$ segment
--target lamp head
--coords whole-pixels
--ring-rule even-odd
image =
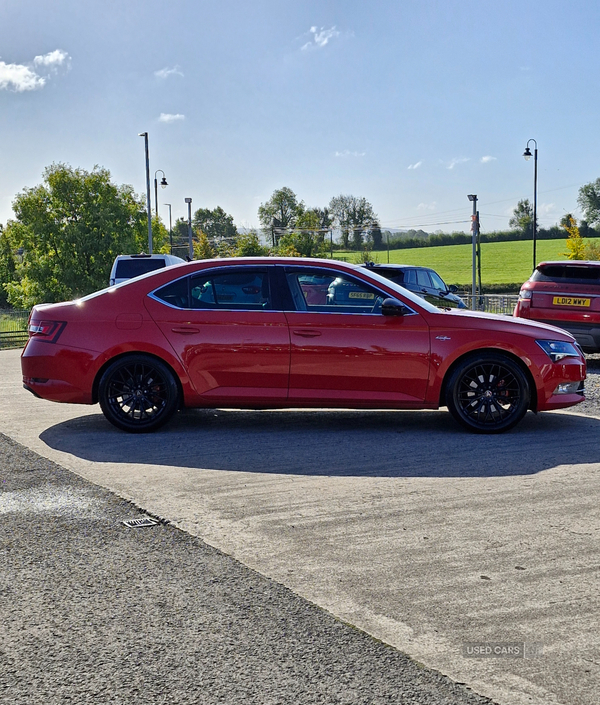
[[[529,160],[532,156],[531,152],[528,146],[527,146],[525,151],[523,154],[523,158],[524,156],[525,160]]]
[[[168,184],[165,177],[164,175],[160,183],[161,187],[161,188],[165,189]]]
[[[472,201],[477,201],[477,195],[471,194],[468,196],[469,201],[474,202]]]
[[[186,198],[184,199],[186,203],[191,204],[192,202],[192,198]]]

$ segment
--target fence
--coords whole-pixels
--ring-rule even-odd
[[[28,339],[27,324],[29,315],[29,311],[25,310],[0,310],[0,349],[19,348],[24,346]]]
[[[518,295],[486,294],[473,296],[472,294],[461,294],[460,295],[470,310],[472,307],[473,297],[475,300],[475,310],[491,313],[512,315],[518,299]]]

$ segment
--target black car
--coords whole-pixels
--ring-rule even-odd
[[[459,290],[453,285],[448,287],[438,273],[431,268],[411,265],[393,264],[378,264],[369,262],[364,266],[384,277],[399,284],[410,291],[420,296],[436,306],[444,308],[467,308],[466,303],[455,293]]]

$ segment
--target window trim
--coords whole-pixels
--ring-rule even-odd
[[[284,273],[283,279],[290,293],[290,299],[294,304],[294,298],[288,283],[286,275],[289,270],[300,270],[309,271],[320,270],[330,274],[334,271],[337,276],[343,275],[353,279],[364,286],[370,287],[378,291],[385,301],[386,298],[398,298],[383,291],[370,282],[366,282],[353,274],[342,270],[335,270],[317,265],[313,266],[307,265],[279,264],[275,266],[282,269]],[[313,310],[309,309],[305,310],[299,310],[295,307],[288,311],[287,307],[284,311],[292,313],[302,313],[330,315],[377,316],[381,316],[381,313],[366,312],[340,311],[330,310],[332,311]],[[406,314],[403,318],[408,316],[419,315],[411,306],[403,302],[410,312]]]
[[[255,266],[243,265],[238,264],[236,265],[221,265],[204,269],[200,269],[182,276],[158,287],[147,294],[149,298],[169,308],[179,311],[210,312],[242,312],[265,313],[282,312],[283,309],[280,304],[280,297],[277,292],[277,283],[275,279],[275,265],[268,264]],[[267,309],[246,308],[229,308],[221,307],[217,304],[216,308],[203,308],[179,307],[165,301],[155,294],[166,286],[173,284],[186,278],[188,282],[188,303],[191,299],[191,291],[190,284],[193,277],[207,273],[215,274],[234,270],[240,268],[247,271],[252,270],[259,272],[264,272],[268,278],[271,303],[271,307]]]

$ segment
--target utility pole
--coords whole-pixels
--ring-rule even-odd
[[[472,242],[472,296],[471,307],[474,311],[476,308],[476,275],[477,269],[476,265],[477,261],[478,222],[477,199],[477,195],[471,194],[467,197],[473,204],[473,213],[471,218],[472,222],[471,224]]]
[[[169,203],[165,203],[164,205],[168,206],[169,210],[169,229],[170,249],[170,253],[172,256],[173,252],[173,247],[172,228],[172,224],[171,211],[172,205]]]
[[[149,254],[153,254],[152,231],[151,197],[150,182],[149,155],[148,136],[148,131],[143,133],[139,133],[139,136],[145,137],[145,149],[146,171],[147,195],[147,206],[148,228],[148,246]]]
[[[188,229],[189,251],[189,261],[192,261],[194,253],[193,252],[192,226],[192,217],[191,210],[192,198],[185,198],[185,201],[188,205]]]

